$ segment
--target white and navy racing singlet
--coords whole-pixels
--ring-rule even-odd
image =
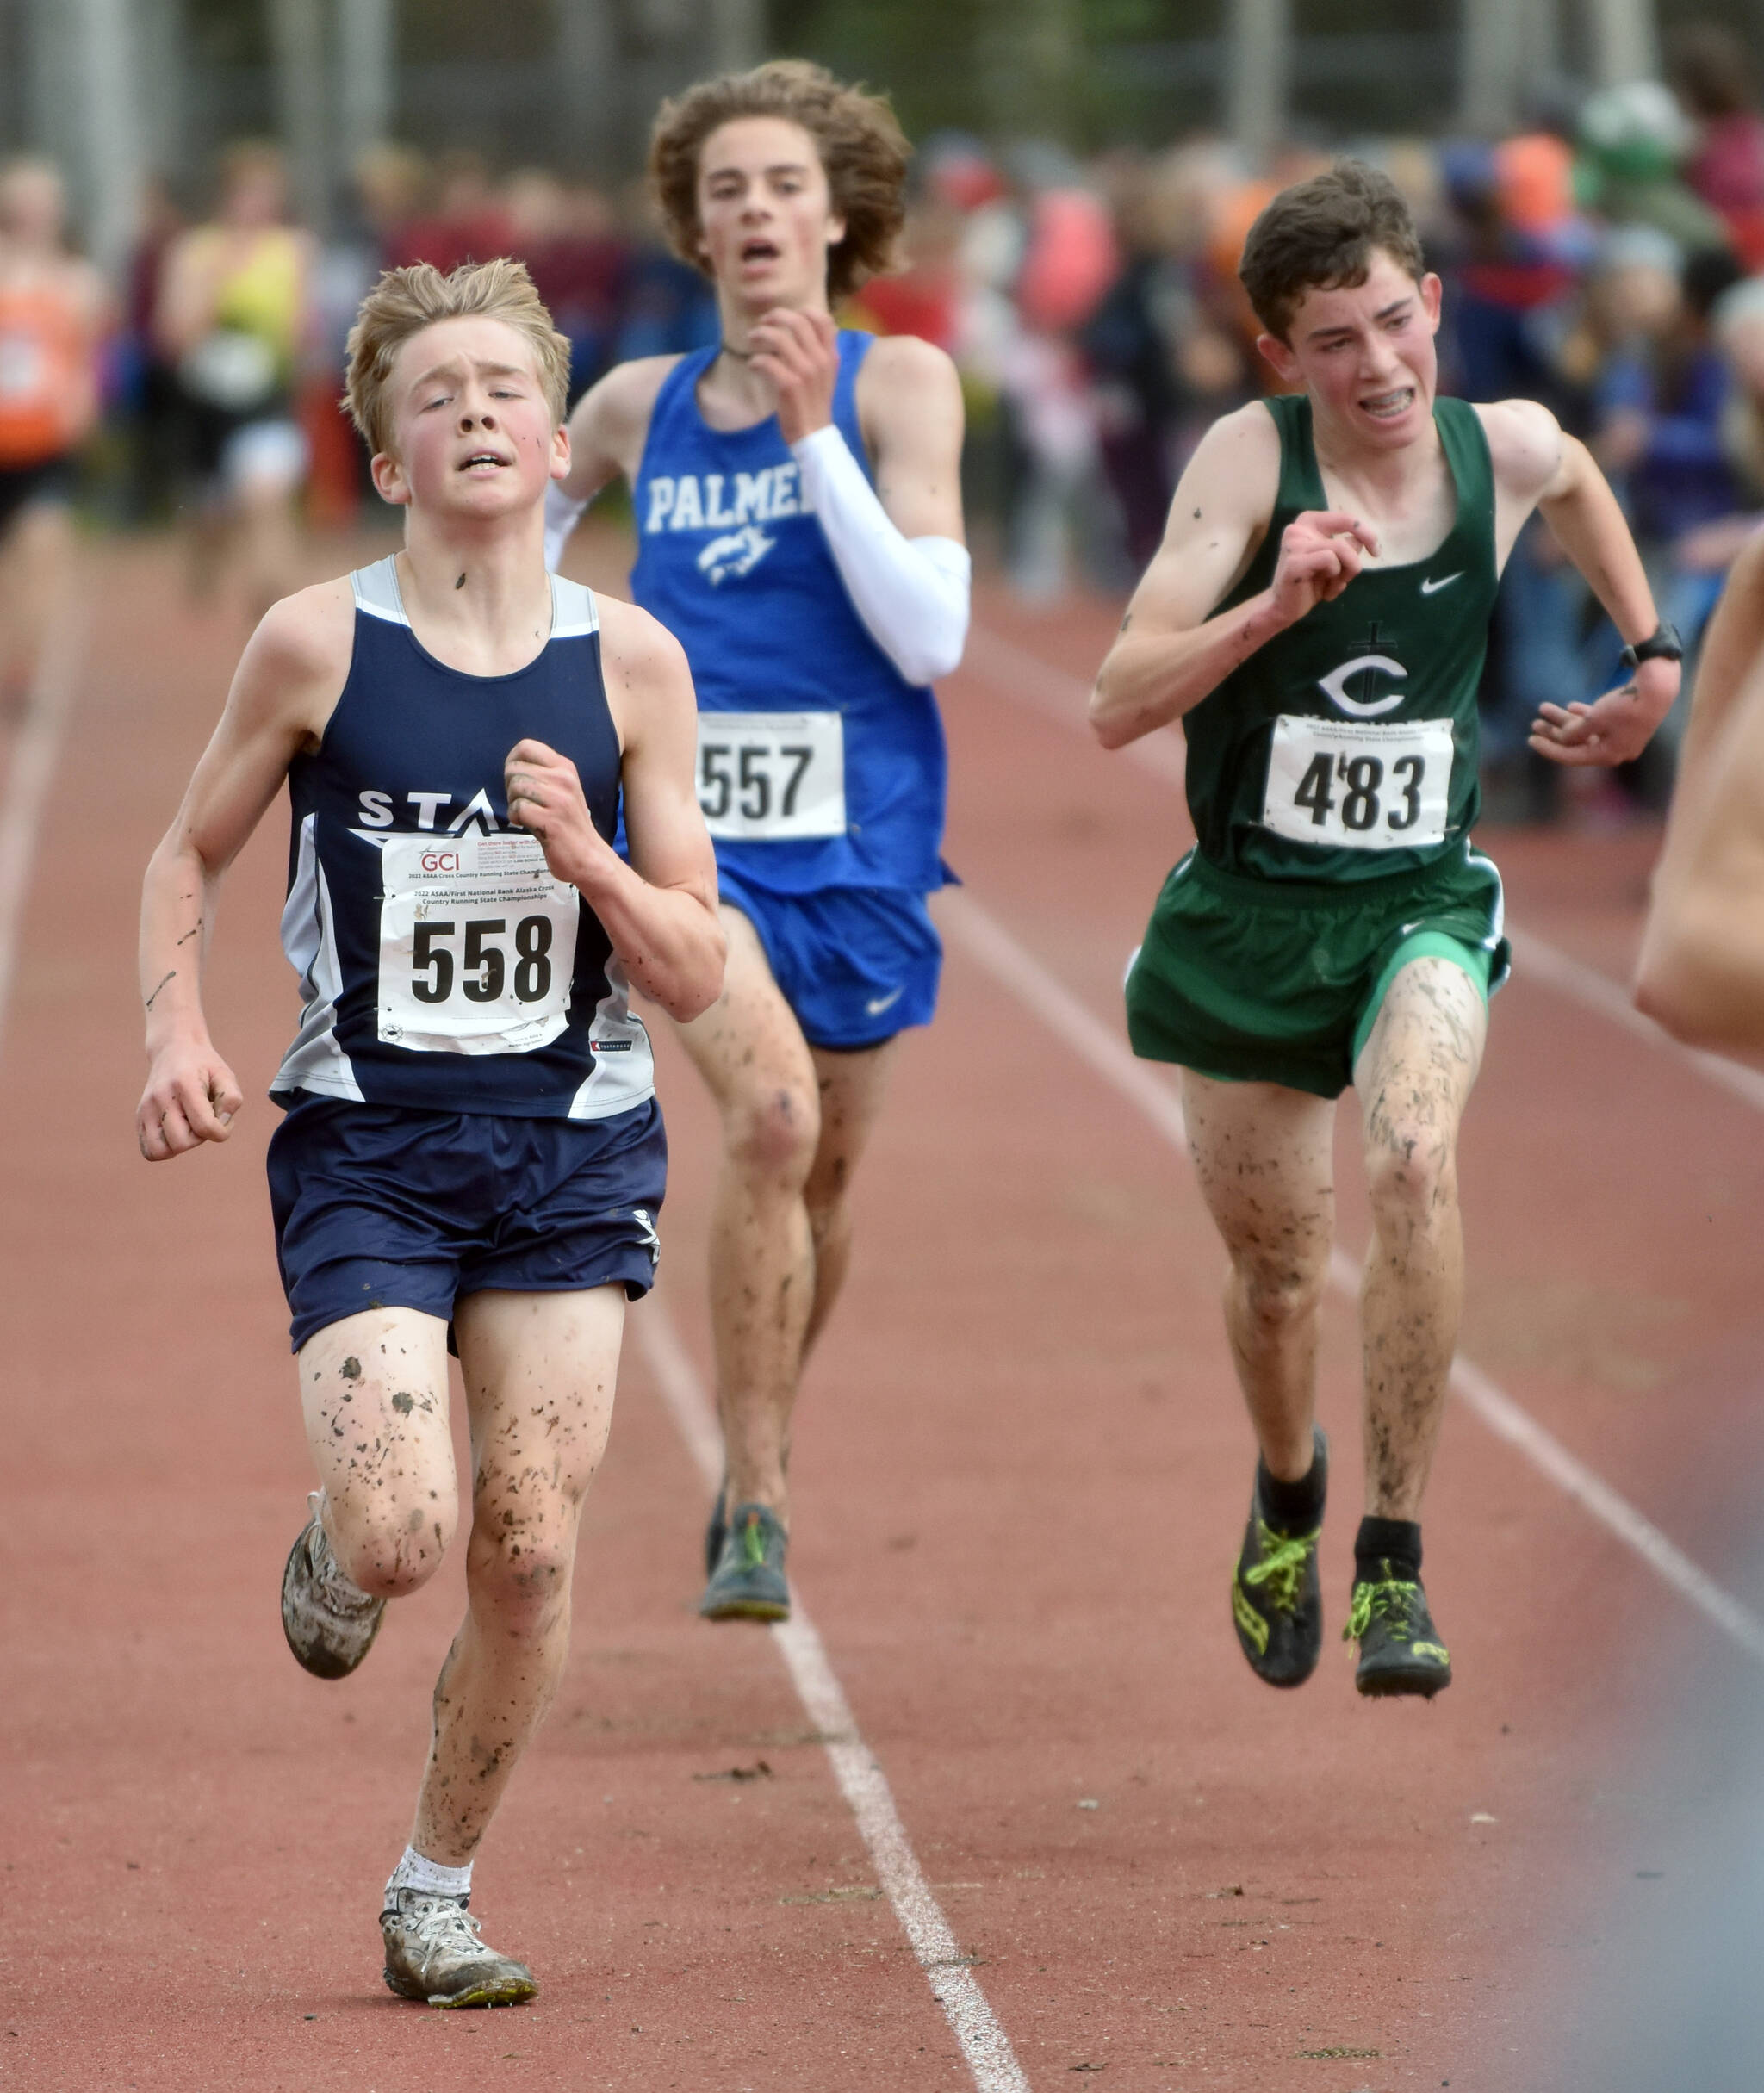
[[[947,757],[933,692],[908,684],[862,625],[813,512],[804,506],[798,471],[775,417],[733,432],[710,429],[698,408],[695,388],[717,352],[713,346],[684,357],[666,377],[656,398],[633,492],[639,549],[631,579],[634,597],[682,643],[699,703],[699,796],[719,860],[755,886],[784,894],[856,885],[929,892],[946,882],[938,854],[945,817]],[[854,455],[869,471],[853,392],[871,336],[842,331],[833,416]]]
[[[623,1113],[654,1095],[651,1047],[604,928],[572,885],[552,876],[537,839],[508,823],[503,762],[521,737],[540,739],[575,762],[596,829],[610,841],[618,823],[621,751],[602,683],[598,614],[589,590],[553,577],[551,636],[537,659],[515,674],[483,678],[447,668],[421,648],[403,608],[393,558],[352,574],[356,636],[350,674],[317,752],[297,756],[289,770],[293,832],[282,941],[305,998],[301,1028],[272,1085],[272,1096],[298,1093],[435,1110],[591,1120]]]

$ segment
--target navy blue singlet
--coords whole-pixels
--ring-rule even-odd
[[[857,617],[819,525],[803,502],[798,470],[773,416],[741,431],[712,431],[697,407],[696,387],[718,351],[715,346],[683,357],[664,380],[655,400],[633,494],[640,548],[631,578],[634,598],[679,637],[689,659],[700,711],[699,794],[720,861],[751,885],[785,895],[855,885],[928,892],[946,882],[938,854],[945,817],[947,758],[933,692],[907,683]],[[872,337],[842,331],[833,416],[854,455],[869,470],[854,402],[854,383]]]
[[[403,608],[393,558],[351,574],[356,611],[351,668],[318,752],[298,756],[289,769],[293,831],[282,940],[305,999],[301,1027],[271,1088],[284,1101],[297,1093],[433,1110],[595,1121],[630,1109],[654,1095],[650,1041],[628,1005],[628,984],[601,924],[571,885],[551,876],[537,839],[508,824],[503,771],[506,752],[525,736],[542,740],[576,763],[597,830],[611,841],[619,816],[620,748],[602,683],[597,608],[587,589],[553,577],[553,630],[538,657],[513,675],[482,678],[447,668],[420,647]]]

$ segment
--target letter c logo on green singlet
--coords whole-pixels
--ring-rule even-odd
[[[1347,684],[1356,675],[1380,673],[1401,681],[1407,680],[1407,671],[1401,663],[1383,655],[1366,654],[1348,661],[1319,680],[1320,686],[1339,711],[1357,717],[1372,717],[1386,712],[1401,704],[1404,694],[1400,688],[1376,699],[1357,699],[1348,695]]]

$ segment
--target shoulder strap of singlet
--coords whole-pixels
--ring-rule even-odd
[[[553,640],[587,637],[599,630],[598,608],[592,591],[583,585],[555,574],[550,577],[553,610],[550,637]]]
[[[1481,417],[1472,404],[1454,397],[1436,399],[1435,417],[1444,449],[1456,483],[1458,506],[1455,529],[1494,556],[1495,503],[1492,456]]]
[[[1267,395],[1262,402],[1274,419],[1281,445],[1280,478],[1276,498],[1276,509],[1296,512],[1325,506],[1311,436],[1311,402],[1306,394]]]
[[[696,414],[693,395],[697,383],[718,352],[718,345],[711,345],[681,356],[662,381],[651,408],[646,444],[654,440],[663,426],[684,413]]]
[[[855,399],[855,388],[859,374],[876,337],[866,331],[842,329],[837,335],[839,362],[833,401],[834,420],[868,476],[873,478],[863,436]]]
[[[369,567],[351,572],[351,581],[357,610],[389,623],[408,625],[409,621],[403,607],[396,578],[394,556],[389,556]]]

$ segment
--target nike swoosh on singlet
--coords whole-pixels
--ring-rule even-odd
[[[1447,576],[1438,580],[1424,580],[1420,586],[1420,593],[1424,595],[1431,595],[1460,578],[1463,570],[1457,570]]]
[[[904,992],[904,987],[898,987],[885,997],[870,999],[866,1003],[867,1014],[873,1016],[883,1013],[897,1001]]]

